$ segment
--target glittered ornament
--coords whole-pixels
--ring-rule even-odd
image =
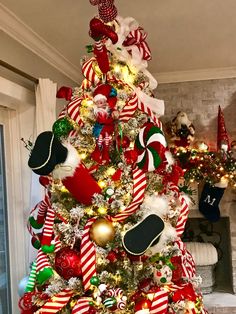
[[[118,256],[116,252],[112,251],[110,251],[107,256],[106,258],[112,263],[114,263],[118,260]]]
[[[73,127],[70,122],[66,117],[62,117],[64,118],[58,119],[58,120],[54,122],[52,129],[53,132],[55,136],[59,139],[68,135],[71,130],[72,132],[73,128]]]
[[[80,257],[78,252],[68,247],[65,247],[60,250],[56,253],[55,260],[55,269],[60,276],[67,280],[73,277],[79,277],[81,276],[81,272]]]
[[[33,313],[32,314],[38,310],[37,306],[33,304],[33,299],[36,294],[35,292],[29,292],[27,293],[26,293],[19,299],[18,304],[19,308],[21,311],[21,313],[25,313],[29,314]]]
[[[90,278],[90,283],[95,286],[98,286],[100,283],[100,281],[98,277],[96,276],[92,276],[91,280]]]
[[[112,222],[111,222],[104,218],[98,218],[92,225],[90,229],[90,237],[98,246],[105,247],[107,243],[113,240],[115,235],[115,230],[113,225]]]

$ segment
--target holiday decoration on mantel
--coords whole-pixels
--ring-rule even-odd
[[[148,35],[135,19],[129,17],[123,18],[119,16],[113,0],[90,0],[91,5],[98,6],[99,16],[93,17],[89,23],[89,34],[93,41],[92,49],[93,55],[82,59],[82,71],[84,79],[81,85],[72,92],[70,88],[63,87],[58,92],[58,96],[69,101],[50,130],[38,134],[35,142],[31,147],[31,153],[28,163],[33,172],[39,175],[39,180],[45,189],[45,197],[29,212],[28,229],[32,237],[32,244],[38,250],[37,257],[33,263],[29,276],[20,283],[21,296],[19,302],[19,307],[22,314],[71,313],[105,314],[114,313],[124,314],[207,313],[203,305],[201,292],[199,288],[200,280],[196,275],[194,261],[181,239],[188,217],[190,198],[178,188],[178,182],[183,172],[170,153],[159,117],[164,114],[164,102],[153,97],[152,91],[158,84],[147,68],[151,53],[146,40]],[[185,119],[186,125],[177,130],[179,136],[189,141],[194,134],[194,129],[191,123]]]

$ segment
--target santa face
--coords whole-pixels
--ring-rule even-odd
[[[105,109],[109,106],[108,105],[106,98],[102,98],[95,101],[96,108],[97,107],[99,109]]]

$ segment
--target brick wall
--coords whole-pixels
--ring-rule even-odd
[[[165,101],[165,116],[161,118],[164,125],[173,119],[178,111],[185,111],[195,127],[196,131],[196,140],[204,140],[212,148],[216,148],[218,106],[220,105],[224,114],[226,127],[231,140],[236,140],[236,78],[229,79],[210,80],[191,82],[185,82],[166,84],[160,84],[155,92],[156,97]],[[220,206],[222,216],[230,216],[231,245],[232,251],[232,269],[233,289],[236,294],[236,207],[236,189],[227,188],[221,201]]]
[[[217,124],[218,106],[220,105],[224,114],[227,129],[231,140],[236,139],[236,78],[230,79],[210,80],[191,82],[187,82],[164,84],[159,84],[155,93],[156,97],[165,101],[165,116],[161,119],[165,123],[172,120],[178,111],[185,111],[188,115],[189,118],[193,123],[196,129],[196,139],[203,140],[211,147],[215,149],[217,132]]]

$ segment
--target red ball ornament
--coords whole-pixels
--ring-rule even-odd
[[[135,309],[135,314],[148,314],[151,307],[152,302],[150,300],[146,299],[141,299],[143,300],[138,301],[135,305],[134,311]]]
[[[55,269],[60,276],[67,280],[73,277],[79,277],[82,275],[81,270],[80,257],[78,252],[68,247],[65,247],[60,250],[56,253],[55,260]]]
[[[37,306],[33,304],[32,300],[36,293],[34,292],[30,292],[26,293],[20,298],[18,302],[18,306],[22,314],[32,314],[37,311],[38,307]]]
[[[118,259],[118,256],[116,252],[112,251],[110,251],[107,256],[107,258],[111,263],[115,263]]]

